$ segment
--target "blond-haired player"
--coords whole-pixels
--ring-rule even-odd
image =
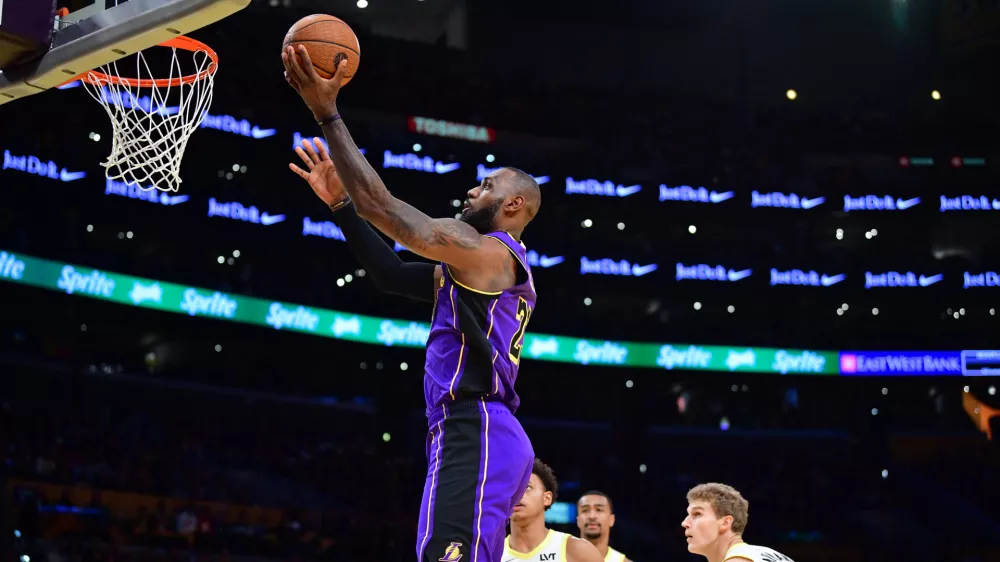
[[[689,552],[706,557],[709,562],[723,562],[727,561],[744,562],[793,562],[791,558],[769,548],[747,544],[741,537],[747,525],[749,504],[737,490],[728,485],[716,483],[705,483],[694,487],[687,494],[688,505],[687,516],[681,524],[685,531]]]
[[[609,495],[601,491],[591,490],[582,495],[577,503],[577,524],[582,538],[593,544],[604,557],[605,562],[631,562],[624,554],[609,546],[611,528],[615,525],[615,518],[612,501]]]
[[[551,468],[536,458],[526,491],[521,499],[516,505],[510,519],[510,534],[505,541],[503,562],[515,562],[522,560],[536,562],[603,562],[601,555],[593,545],[586,541],[567,534],[549,529],[545,526],[545,511],[551,507],[557,495],[557,481]]]

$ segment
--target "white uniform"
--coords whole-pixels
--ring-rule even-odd
[[[794,562],[791,558],[772,549],[765,547],[752,545],[745,543],[739,543],[732,546],[727,552],[723,561],[734,560],[734,562],[738,562],[738,559],[743,558],[756,562]]]
[[[608,551],[605,557],[605,562],[625,562],[627,558],[624,554],[614,549],[609,546]]]
[[[546,536],[540,544],[529,553],[523,553],[513,550],[510,546],[510,537],[508,536],[505,541],[504,546],[503,562],[531,561],[534,562],[567,562],[566,547],[571,535],[549,529]]]

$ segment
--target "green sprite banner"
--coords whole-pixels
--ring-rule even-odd
[[[76,295],[169,312],[245,323],[339,339],[389,346],[423,347],[429,332],[429,324],[397,319],[381,318],[225,293],[103,271],[0,251],[0,280],[29,285]],[[800,350],[587,340],[556,335],[526,334],[522,354],[531,359],[588,365],[603,365],[688,370],[790,374],[839,374],[838,352]]]

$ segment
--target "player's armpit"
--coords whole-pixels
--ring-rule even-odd
[[[568,562],[603,562],[604,558],[600,554],[596,547],[588,541],[574,537],[570,537],[566,544],[566,554]]]
[[[499,260],[506,260],[509,250],[499,241],[482,236],[471,225],[452,218],[434,219],[403,201],[391,196],[385,204],[358,209],[359,214],[388,236],[411,251],[428,259],[443,262],[460,270],[472,271],[484,267],[495,267]]]

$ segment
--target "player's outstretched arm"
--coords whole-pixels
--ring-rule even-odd
[[[588,541],[575,537],[570,537],[567,542],[566,547],[567,562],[604,562],[604,559],[595,546]]]
[[[409,263],[402,261],[388,244],[357,213],[347,197],[342,183],[326,149],[318,139],[313,142],[307,139],[295,150],[307,168],[303,169],[293,163],[289,165],[291,170],[307,181],[314,192],[333,212],[351,251],[367,271],[375,284],[381,291],[428,302],[433,301],[433,296],[440,282],[441,266],[427,263]]]
[[[331,79],[324,79],[318,76],[304,47],[294,48],[290,46],[283,51],[282,57],[286,70],[286,80],[300,95],[321,124],[336,168],[359,214],[391,238],[419,255],[432,260],[444,262],[461,270],[476,269],[485,263],[504,263],[496,260],[506,260],[508,251],[501,243],[483,237],[471,226],[455,219],[433,219],[412,206],[391,195],[378,175],[360,152],[339,115],[336,102],[346,69],[346,60],[342,62]]]

